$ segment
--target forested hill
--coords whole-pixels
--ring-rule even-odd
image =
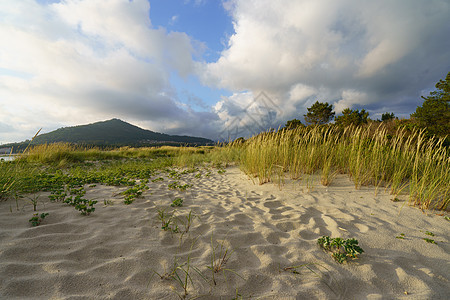
[[[143,129],[118,119],[112,119],[107,121],[97,122],[92,124],[61,128],[51,132],[39,135],[33,140],[32,144],[38,144],[60,142],[65,142],[79,144],[108,145],[137,145],[173,143],[176,144],[193,144],[202,145],[215,143],[211,140],[198,137],[170,135],[155,132]]]

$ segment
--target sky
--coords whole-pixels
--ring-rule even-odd
[[[394,112],[397,117],[408,118],[440,79],[444,79],[450,68],[450,0],[339,0],[61,0],[0,0],[0,144],[30,140],[39,129],[44,133],[63,127],[85,124],[117,118],[149,130],[171,134],[199,136],[215,140],[248,136],[270,128],[276,128],[294,118],[301,119],[315,101],[331,103],[338,116],[344,108],[366,109],[372,119],[381,119],[381,113]]]

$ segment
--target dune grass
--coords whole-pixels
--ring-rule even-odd
[[[30,148],[16,160],[11,162],[0,162],[0,199],[6,199],[15,193],[33,192],[49,188],[56,181],[86,183],[103,183],[117,185],[131,185],[134,179],[148,179],[155,171],[173,167],[190,168],[201,165],[207,165],[221,167],[236,163],[250,176],[261,184],[272,181],[277,182],[281,186],[285,176],[295,179],[304,178],[309,185],[312,175],[320,175],[320,180],[323,185],[331,185],[336,174],[348,174],[357,189],[364,185],[373,185],[378,189],[382,187],[396,196],[402,193],[409,193],[409,203],[425,209],[431,208],[446,210],[450,201],[450,166],[449,149],[443,145],[444,139],[428,138],[423,131],[399,129],[393,135],[389,135],[384,126],[350,127],[343,129],[336,126],[317,126],[261,133],[244,142],[241,140],[212,147],[165,147],[133,148],[124,147],[107,151],[96,148],[85,148],[64,143],[34,146]]]
[[[319,126],[263,133],[248,139],[244,144],[237,146],[240,150],[239,162],[243,170],[251,176],[256,176],[260,184],[274,180],[280,168],[293,179],[320,172],[322,184],[326,185],[330,184],[335,173],[344,173],[349,175],[357,188],[366,185],[383,186],[393,194],[397,195],[403,191],[409,191],[409,202],[422,208],[446,209],[450,201],[450,166],[449,149],[443,146],[444,139],[426,138],[424,131],[417,131],[407,132],[403,129],[399,129],[394,136],[388,135],[383,127],[350,127],[343,129],[333,126]]]

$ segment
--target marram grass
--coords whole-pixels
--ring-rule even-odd
[[[273,180],[279,173],[279,167],[292,178],[299,178],[304,175],[320,172],[322,184],[326,185],[330,184],[335,174],[340,173],[349,174],[357,189],[362,185],[375,185],[378,189],[381,185],[395,195],[405,191],[409,191],[410,203],[423,208],[447,209],[450,200],[450,166],[449,149],[443,146],[444,139],[430,139],[426,137],[423,131],[414,131],[407,135],[404,129],[399,129],[393,137],[389,136],[383,127],[374,128],[368,127],[349,127],[343,130],[332,126],[302,128],[263,133],[253,137],[238,146],[231,146],[240,149],[239,162],[243,170],[251,176],[258,178],[260,184]]]
[[[443,146],[444,139],[431,139],[426,137],[423,131],[407,132],[401,128],[391,137],[383,127],[349,127],[342,129],[335,126],[318,126],[262,133],[251,138],[244,142],[238,140],[227,145],[218,145],[214,147],[176,147],[122,148],[106,151],[95,148],[86,148],[60,143],[30,147],[20,158],[12,162],[0,162],[0,200],[13,196],[15,192],[23,190],[33,191],[30,187],[21,187],[35,181],[34,176],[46,172],[42,166],[50,166],[55,170],[64,170],[77,177],[92,175],[96,172],[112,174],[116,177],[123,173],[140,177],[157,168],[165,168],[173,166],[190,168],[204,164],[216,166],[226,166],[230,164],[239,164],[243,171],[260,183],[275,181],[281,186],[286,175],[293,179],[305,178],[309,185],[312,174],[320,174],[320,180],[323,185],[331,184],[336,174],[349,174],[356,188],[365,185],[372,185],[378,188],[382,187],[394,194],[409,193],[409,203],[424,208],[446,209],[450,201],[450,166],[449,149]],[[100,160],[102,164],[91,164]]]

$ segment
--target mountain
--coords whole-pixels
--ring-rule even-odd
[[[164,144],[194,144],[198,145],[213,144],[212,140],[198,137],[171,135],[159,133],[143,129],[118,119],[111,119],[111,120],[93,123],[92,124],[61,128],[51,132],[39,135],[33,140],[32,144],[38,144],[60,142],[66,142],[80,144],[109,145],[129,145],[136,146],[141,145]]]

